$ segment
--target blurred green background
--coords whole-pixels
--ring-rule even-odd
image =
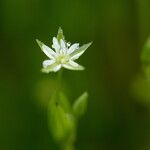
[[[150,150],[150,86],[146,81],[139,78],[141,70],[140,56],[142,48],[150,33],[150,0],[63,0],[0,0],[0,63],[1,67],[0,80],[0,150],[57,150],[58,148],[52,138],[48,130],[47,123],[46,105],[52,93],[57,85],[55,78],[55,74],[42,74],[40,71],[42,62],[46,57],[39,48],[35,40],[37,38],[50,46],[52,37],[56,35],[59,26],[61,26],[68,41],[72,43],[77,42],[83,44],[93,40],[93,44],[78,61],[87,68],[84,72],[76,72],[65,70],[63,76],[66,94],[72,101],[86,89],[89,93],[89,104],[87,113],[80,122],[78,128],[78,138],[76,144],[76,150]]]

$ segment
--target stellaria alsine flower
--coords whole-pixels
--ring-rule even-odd
[[[43,67],[42,72],[48,73],[51,72],[55,72],[59,71],[62,67],[71,70],[84,70],[84,67],[75,62],[74,60],[78,59],[92,43],[91,42],[83,45],[84,46],[79,47],[79,43],[76,43],[72,45],[71,44],[66,42],[63,33],[63,31],[60,27],[58,31],[57,37],[53,37],[53,41],[52,48],[55,50],[53,50],[49,47],[45,45],[45,44],[38,40],[36,40],[38,44],[42,50],[49,58],[49,60],[47,60],[43,61]]]

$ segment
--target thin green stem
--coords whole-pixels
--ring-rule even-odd
[[[63,69],[61,69],[58,73],[57,79],[58,83],[58,89],[56,90],[61,91],[62,87],[62,77]]]
[[[65,140],[63,144],[60,144],[60,148],[63,150],[75,150],[74,146],[75,138],[75,131],[73,131],[71,135],[70,134],[70,138],[69,136],[67,140],[66,138],[66,142]],[[58,93],[62,91],[63,86],[62,83],[62,79],[63,69],[62,69],[58,72],[57,76],[57,80],[58,86],[56,92],[57,93],[58,91]],[[57,99],[58,101],[60,100],[58,99]]]

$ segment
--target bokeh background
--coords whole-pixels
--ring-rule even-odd
[[[47,126],[47,112],[46,107],[52,93],[57,85],[55,78],[55,74],[42,74],[40,71],[42,62],[46,57],[39,48],[35,40],[37,38],[50,46],[52,37],[56,35],[59,25],[63,28],[67,40],[73,43],[78,42],[83,44],[93,40],[93,44],[78,61],[87,68],[84,72],[76,72],[65,70],[63,75],[64,83],[64,89],[71,102],[86,89],[89,93],[89,101],[88,112],[81,120],[78,127],[78,138],[76,144],[76,150],[150,150],[150,86],[147,81],[142,78],[142,73],[140,57],[141,51],[145,42],[150,34],[150,0],[56,0],[0,0],[0,7],[0,79],[0,150],[57,150],[58,148],[52,138]]]

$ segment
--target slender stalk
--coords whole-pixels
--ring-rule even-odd
[[[61,91],[62,87],[62,77],[63,69],[61,69],[58,73],[57,79],[58,81],[58,87],[57,91]]]
[[[63,141],[65,142],[61,145],[61,149],[64,150],[75,150],[74,147],[75,135],[75,131],[73,131],[71,136],[67,139],[65,140],[67,141]],[[62,91],[63,86],[62,83],[63,85],[62,80],[63,69],[62,69],[58,72],[57,79],[58,83],[58,87],[56,92],[58,92]]]

